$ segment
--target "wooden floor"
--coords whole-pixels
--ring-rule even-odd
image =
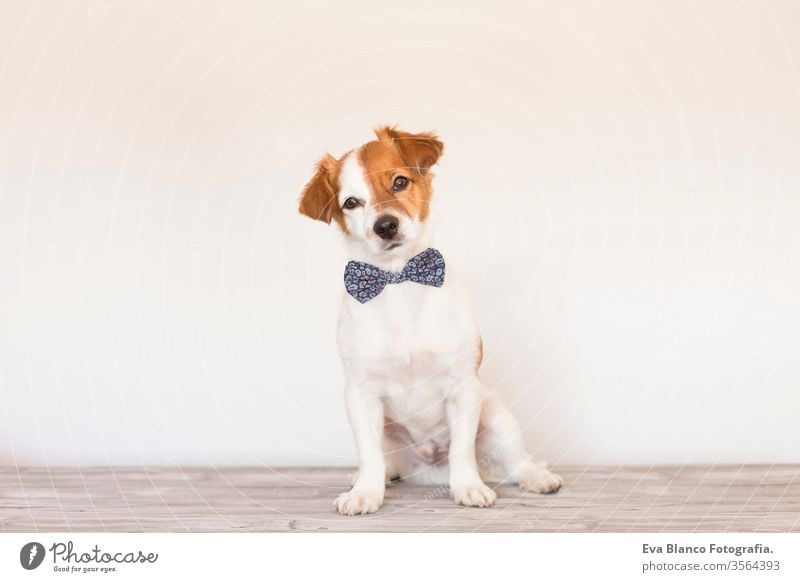
[[[496,507],[488,509],[465,508],[454,505],[445,489],[395,483],[388,488],[384,507],[375,515],[344,518],[333,512],[332,499],[347,487],[349,470],[332,468],[182,468],[134,468],[34,469],[0,468],[0,532],[120,531],[125,532],[343,532],[347,531],[418,532],[519,532],[744,531],[773,532],[800,531],[800,465],[749,466],[617,468],[605,467],[560,467],[556,470],[565,478],[565,486],[558,494],[546,495],[523,493],[513,486],[499,486]]]

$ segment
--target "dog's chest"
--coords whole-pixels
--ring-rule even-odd
[[[418,442],[437,438],[441,440],[447,438],[447,423],[445,405],[448,394],[455,386],[455,380],[448,374],[446,362],[440,357],[431,353],[421,353],[413,356],[408,364],[399,366],[376,383],[384,404],[386,416],[403,427],[409,434],[410,442]]]
[[[404,363],[414,372],[423,368],[426,354],[443,354],[456,352],[477,339],[477,330],[468,305],[461,293],[447,283],[441,288],[427,286],[411,282],[389,285],[379,296],[364,304],[359,304],[349,296],[345,297],[339,320],[338,341],[340,352],[344,358],[352,358],[364,363],[372,362],[381,364]]]
[[[337,340],[349,379],[367,387],[381,398],[386,415],[397,428],[397,435],[408,444],[422,447],[421,457],[435,459],[440,451],[446,451],[449,438],[446,404],[453,391],[459,389],[459,379],[474,373],[478,355],[479,343],[477,328],[466,297],[451,281],[437,288],[410,282],[387,286],[379,296],[362,305],[346,295],[340,314]]]

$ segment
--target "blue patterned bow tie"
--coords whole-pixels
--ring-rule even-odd
[[[381,293],[387,284],[393,284],[409,281],[437,287],[441,287],[444,283],[445,267],[445,262],[441,253],[435,249],[429,248],[411,258],[400,273],[393,273],[382,270],[367,263],[355,261],[350,261],[346,266],[344,274],[344,281],[347,292],[362,304],[374,298]]]

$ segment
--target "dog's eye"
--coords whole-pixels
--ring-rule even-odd
[[[393,180],[392,190],[395,192],[399,192],[407,188],[409,184],[409,179],[403,176],[398,176]]]
[[[343,208],[348,209],[353,209],[359,206],[359,201],[355,198],[353,197],[349,197],[344,201]]]

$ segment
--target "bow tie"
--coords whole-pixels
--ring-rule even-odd
[[[409,281],[437,287],[441,287],[444,283],[445,263],[443,256],[437,249],[429,248],[411,258],[400,273],[387,272],[367,263],[356,261],[350,261],[346,266],[344,274],[344,281],[347,292],[362,304],[374,298],[381,293],[387,284],[393,284]]]

